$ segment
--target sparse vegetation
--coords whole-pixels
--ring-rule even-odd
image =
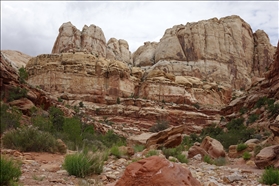
[[[21,176],[20,163],[16,161],[6,157],[7,156],[1,155],[1,160],[0,165],[1,169],[0,174],[0,185],[13,185],[18,181],[20,176]]]
[[[193,106],[197,109],[201,108],[200,107],[199,103],[194,103]]]
[[[97,152],[93,153],[83,152],[79,152],[79,153],[67,155],[65,158],[63,165],[63,169],[64,167],[70,175],[73,175],[79,177],[84,177],[91,174],[96,173],[94,174],[99,174],[102,172],[103,168],[104,161],[106,156],[104,153],[105,152]]]
[[[237,152],[240,152],[244,150],[249,146],[246,144],[240,143],[242,144],[238,144],[237,146],[237,150],[236,148]]]
[[[158,120],[156,124],[152,126],[149,130],[151,132],[157,132],[167,129],[169,126],[168,122],[164,120]]]
[[[9,95],[8,100],[9,102],[15,100],[26,97],[27,95],[27,91],[28,93],[27,89],[19,87],[14,87],[9,91]]]
[[[120,99],[121,98],[117,97],[117,104],[120,104]]]
[[[251,114],[248,118],[248,124],[254,123],[255,121],[259,119],[259,115],[255,114]]]
[[[212,159],[209,155],[205,155],[203,158],[203,161],[209,164],[213,164],[217,166],[222,166],[226,164],[226,158],[222,157],[216,158],[217,159]]]
[[[50,107],[49,111],[50,117],[50,119],[53,125],[54,130],[57,131],[61,131],[63,130],[64,120],[65,120],[64,118],[64,114],[62,110],[56,107],[52,107],[54,106]]]
[[[22,83],[26,83],[27,77],[28,79],[28,74],[25,69],[26,68],[23,67],[19,68],[19,82]]]
[[[58,143],[57,141],[50,133],[38,130],[37,128],[30,126],[26,126],[19,128],[8,131],[4,134],[2,139],[3,145],[6,148],[13,149],[25,152],[52,152],[50,153],[58,152]]]
[[[244,160],[250,160],[252,155],[247,151],[245,151],[242,156]]]
[[[146,155],[146,157],[155,156],[153,155],[158,155],[159,154],[157,150],[152,150],[148,151],[148,153]]]
[[[136,144],[133,148],[135,153],[138,152],[142,152],[144,149],[145,148],[144,145],[140,145]]]
[[[209,155],[205,155],[203,158],[203,161],[209,164],[213,164],[213,161]]]
[[[58,102],[62,102],[64,101],[60,98],[62,97],[58,97]]]
[[[121,158],[122,154],[123,155],[118,146],[115,145],[110,149],[110,153],[116,157],[119,158]]]
[[[1,134],[5,132],[4,131],[11,129],[15,129],[20,126],[20,121],[21,115],[22,115],[20,111],[14,107],[10,107],[7,105],[1,102],[0,105],[1,106],[0,111],[1,130]]]
[[[79,107],[84,107],[84,105],[82,101],[80,102],[79,103]]]
[[[268,169],[267,167],[261,177],[260,182],[264,184],[271,185],[275,184],[279,185],[279,170],[273,167],[268,167]]]

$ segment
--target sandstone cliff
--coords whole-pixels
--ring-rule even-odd
[[[133,55],[134,65],[139,66],[152,66],[151,69],[159,69],[177,76],[193,76],[205,80],[211,78],[219,84],[229,86],[238,90],[248,88],[251,84],[251,78],[255,76],[262,77],[272,62],[275,49],[270,43],[268,36],[264,31],[258,30],[253,34],[251,26],[238,16],[226,16],[220,19],[214,18],[197,22],[189,23],[185,25],[176,25],[166,30],[164,35],[158,44],[154,45],[146,43],[137,50]]]
[[[11,64],[13,68],[18,69],[22,67],[25,67],[27,63],[32,57],[32,56],[27,55],[19,51],[7,50],[1,50],[1,57],[5,58],[6,61]]]

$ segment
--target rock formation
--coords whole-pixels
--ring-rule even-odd
[[[266,147],[261,150],[260,153],[256,155],[255,159],[255,163],[258,168],[265,168],[270,166],[274,166],[275,168],[279,168],[279,145],[275,145],[267,147]]]
[[[207,79],[211,78],[220,84],[227,85],[230,87],[238,89],[244,89],[249,87],[251,83],[251,77],[256,76],[263,77],[264,73],[273,60],[273,56],[275,49],[270,43],[268,36],[264,31],[258,30],[253,34],[251,26],[238,16],[226,16],[220,19],[214,18],[184,25],[176,25],[166,30],[164,35],[158,44],[154,45],[147,43],[139,48],[133,55],[134,65],[141,66],[153,65],[150,69],[160,69],[178,76],[193,76],[202,79]]]
[[[131,53],[129,50],[129,46],[127,42],[128,41],[126,41],[122,39],[116,40],[118,39],[112,38],[108,40],[107,47],[107,52],[106,57],[107,59],[111,59],[121,61],[126,63],[132,66],[132,62]]]
[[[63,23],[59,29],[59,34],[57,37],[54,45],[52,51],[53,54],[57,53],[76,52],[82,51],[84,52],[93,54],[99,56],[106,57],[106,40],[103,32],[101,28],[92,24],[88,27],[86,24],[83,28],[82,31],[79,30],[69,22],[65,23]]]
[[[179,164],[168,161],[167,159],[156,156],[151,156],[151,157],[134,162],[127,166],[125,171],[122,177],[116,182],[115,186],[124,186],[128,185],[141,186],[150,186],[154,185],[167,186],[171,185],[190,186],[201,186],[200,182],[194,178],[189,170],[183,167]]]
[[[5,58],[5,60],[7,60],[12,66],[13,67],[17,69],[22,68],[20,67],[25,67],[27,63],[32,57],[32,56],[27,55],[19,51],[7,50],[1,50],[1,57]]]

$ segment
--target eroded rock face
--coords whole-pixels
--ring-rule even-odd
[[[78,30],[75,26],[70,23],[72,22],[66,22],[68,23],[63,23],[59,29],[59,34],[57,37],[54,45],[52,51],[53,54],[58,53],[76,52],[84,51],[82,52],[93,54],[99,56],[106,57],[106,40],[103,32],[101,28],[93,24],[89,26],[85,25],[82,30],[83,31]]]
[[[144,45],[139,47],[133,54],[133,62],[134,66],[140,67],[151,66],[155,64],[155,51],[158,44],[157,42],[144,42]]]
[[[254,35],[249,24],[247,23],[238,16],[233,15],[219,19],[215,18],[192,23],[188,23],[185,25],[176,25],[166,30],[164,35],[161,39],[157,46],[153,46],[148,43],[138,49],[134,54],[134,64],[138,66],[144,66],[153,64],[153,59],[156,64],[152,66],[152,69],[160,69],[178,76],[193,76],[202,79],[212,78],[217,82],[237,89],[250,87],[252,76],[262,76],[265,71],[265,67],[269,65],[272,61],[274,50],[270,43],[267,35],[262,31],[257,31]],[[256,43],[256,48],[254,47]]]
[[[156,156],[151,156],[151,157],[134,162],[127,166],[125,171],[123,175],[117,182],[114,186],[124,186],[128,185],[147,186],[157,185],[164,186],[174,185],[187,186],[201,186],[200,182],[194,178],[189,170],[185,168],[178,164],[171,162],[164,158]]]
[[[255,159],[255,163],[258,168],[265,168],[272,165],[276,167],[277,168],[279,168],[279,145],[275,145],[267,147],[266,147],[260,151],[260,153],[256,155]]]
[[[12,66],[13,67],[16,69],[18,69],[22,67],[25,67],[27,63],[32,57],[33,56],[30,56],[19,51],[9,50],[1,50],[1,57],[4,57]]]
[[[131,52],[129,51],[129,47],[128,42],[122,39],[116,40],[118,39],[112,38],[107,42],[107,51],[106,58],[121,61],[131,65],[132,67],[132,61]]]

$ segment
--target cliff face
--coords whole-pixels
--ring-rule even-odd
[[[219,19],[215,18],[192,23],[188,23],[185,25],[176,25],[166,30],[164,35],[161,39],[157,46],[153,46],[153,50],[145,45],[139,48],[133,55],[134,65],[141,66],[149,65],[151,69],[159,69],[175,75],[186,76],[193,76],[202,79],[206,79],[211,78],[220,84],[227,85],[233,88],[240,89],[248,88],[251,84],[252,76],[263,77],[273,59],[275,49],[270,43],[268,36],[264,31],[260,30],[253,33],[250,25],[243,20],[238,16],[229,16]],[[147,58],[143,60],[142,54],[148,53]]]

